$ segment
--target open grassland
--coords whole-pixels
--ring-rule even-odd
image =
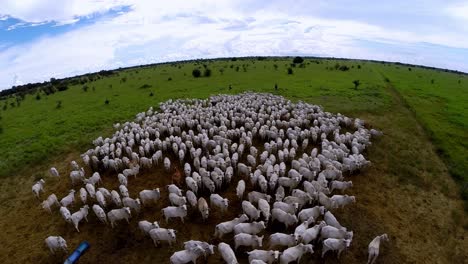
[[[0,224],[3,228],[0,256],[6,256],[6,263],[48,263],[55,260],[44,249],[43,240],[47,235],[60,234],[73,246],[86,239],[91,242],[93,249],[82,258],[82,263],[111,262],[166,263],[172,252],[182,247],[182,242],[193,236],[215,243],[220,241],[210,240],[216,223],[233,217],[216,215],[205,226],[194,213],[193,222],[182,227],[178,221],[171,222],[168,227],[182,229],[175,249],[155,249],[150,240],[142,238],[136,231],[137,219],[133,219],[129,229],[124,224],[114,232],[98,224],[95,218],[82,225],[82,233],[77,233],[61,219],[58,213],[51,216],[40,209],[30,190],[35,178],[44,177],[49,166],[56,166],[64,176],[61,181],[46,178],[46,194],[55,193],[62,198],[69,188],[68,165],[71,159],[79,160],[79,154],[91,146],[91,140],[100,135],[111,135],[113,123],[131,120],[135,114],[170,98],[191,97],[203,98],[217,93],[237,93],[248,90],[277,93],[295,101],[300,100],[322,105],[326,111],[337,112],[366,120],[370,126],[383,131],[384,136],[372,144],[366,155],[374,165],[361,174],[351,176],[354,186],[349,193],[355,195],[358,203],[336,212],[340,222],[356,232],[350,251],[343,255],[341,263],[363,263],[366,258],[368,243],[375,235],[386,232],[390,235],[390,243],[383,245],[380,263],[463,263],[468,256],[468,241],[466,237],[466,216],[459,195],[460,186],[466,185],[468,166],[467,156],[468,114],[468,77],[455,74],[402,66],[357,61],[305,60],[304,68],[294,67],[292,75],[286,74],[292,59],[281,59],[202,62],[196,66],[193,62],[125,70],[111,76],[87,84],[88,90],[84,92],[81,85],[36,100],[35,96],[27,96],[19,107],[11,107],[9,98],[6,111],[1,110],[0,161],[0,175],[5,176],[0,183]],[[155,185],[163,186],[169,182],[168,176],[160,170],[140,177],[130,192]],[[203,64],[213,71],[211,77],[194,78],[191,71],[196,67],[204,70]],[[137,218],[159,219],[162,203]],[[350,67],[348,71],[335,70],[336,63]],[[307,259],[319,264],[320,258],[317,253]],[[108,180],[108,189],[115,188],[116,181]],[[221,259],[215,255],[208,263],[218,263]],[[360,80],[361,84],[355,90],[352,80]],[[327,263],[337,263],[336,257],[327,258]],[[449,172],[457,178],[456,183],[450,178]],[[56,109],[57,101],[61,101],[61,108]],[[0,108],[6,103],[0,100]]]

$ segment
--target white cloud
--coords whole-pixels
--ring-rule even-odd
[[[456,19],[458,19],[466,23],[468,22],[468,1],[463,1],[465,2],[460,2],[451,5],[446,8],[445,11],[448,15]]]
[[[2,0],[0,7],[0,14],[8,15],[26,22],[36,23],[48,21],[62,22],[72,20],[78,17],[87,16],[92,14],[105,12],[113,8],[130,4],[134,1],[126,0],[58,0],[60,1],[52,0]]]
[[[206,0],[196,1],[173,0],[163,4],[151,0],[125,1],[83,1],[83,7],[62,13],[63,7],[52,8],[40,17],[35,17],[27,10],[15,13],[26,21],[56,21],[60,23],[69,23],[76,22],[76,16],[87,15],[122,4],[132,4],[131,10],[116,17],[99,19],[94,24],[78,28],[61,35],[45,37],[30,43],[15,46],[0,52],[0,89],[10,86],[15,75],[19,75],[23,81],[30,82],[47,80],[52,77],[64,77],[88,72],[140,64],[185,59],[256,55],[285,55],[300,54],[387,60],[436,65],[468,71],[468,64],[457,61],[445,61],[444,54],[429,54],[426,48],[407,48],[415,47],[424,42],[441,45],[448,49],[452,47],[468,49],[468,35],[462,35],[451,32],[435,32],[428,34],[413,31],[408,27],[397,30],[349,19],[329,19],[306,15],[302,12],[292,13],[282,1],[265,2],[261,5],[258,1],[248,0],[233,1],[221,0],[215,2]],[[359,42],[359,40],[382,44],[392,48],[385,51],[374,49]],[[73,5],[76,1],[66,0],[63,5]],[[39,1],[26,0],[35,4]],[[246,11],[246,6],[252,7]],[[300,10],[299,6],[293,10]]]

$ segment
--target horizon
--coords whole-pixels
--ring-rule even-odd
[[[436,1],[408,3],[401,1],[382,5],[365,0],[356,5],[351,2],[299,1],[292,6],[279,1],[198,1],[188,2],[175,0],[163,5],[149,1],[116,0],[108,1],[88,1],[67,0],[59,4],[48,1],[31,0],[25,3],[7,0],[0,7],[0,91],[16,85],[48,81],[52,78],[61,79],[98,71],[185,60],[209,59],[239,57],[274,57],[295,56],[384,61],[445,69],[468,73],[468,29],[463,26],[467,23],[468,1]]]

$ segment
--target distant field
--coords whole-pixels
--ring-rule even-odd
[[[352,227],[356,235],[351,249],[343,255],[342,263],[363,263],[366,258],[368,242],[378,233],[389,232],[391,243],[385,246],[378,263],[463,263],[468,257],[467,220],[459,194],[460,189],[468,200],[468,147],[468,76],[458,74],[386,63],[321,59],[305,59],[303,66],[291,66],[292,58],[271,59],[243,59],[178,63],[123,70],[116,74],[83,84],[71,86],[67,90],[49,95],[40,94],[40,100],[36,100],[36,94],[26,96],[19,106],[11,107],[16,98],[0,101],[0,177],[0,225],[5,227],[4,232],[7,243],[0,249],[0,256],[8,256],[15,263],[50,263],[51,259],[43,249],[43,238],[53,233],[64,234],[69,242],[75,245],[85,238],[101,251],[90,251],[82,263],[130,261],[145,263],[155,262],[164,263],[175,249],[154,249],[150,242],[134,236],[136,220],[131,221],[131,230],[120,230],[118,236],[109,229],[92,229],[98,223],[83,224],[83,232],[77,233],[63,223],[58,215],[51,216],[36,207],[37,201],[31,196],[31,185],[35,179],[46,176],[49,167],[54,165],[67,176],[69,160],[80,160],[79,154],[92,146],[91,141],[99,136],[110,136],[113,131],[112,124],[132,120],[136,114],[171,98],[193,97],[202,98],[221,93],[237,93],[248,90],[280,94],[294,101],[300,100],[323,106],[326,111],[338,112],[365,120],[368,125],[384,132],[384,136],[374,142],[366,155],[374,165],[360,174],[351,176],[354,184],[350,194],[357,197],[356,204],[337,213],[342,224]],[[205,230],[204,224],[196,221],[184,231],[210,239],[214,222]],[[69,188],[66,176],[65,183],[48,178],[47,193],[55,192],[61,198]],[[191,71],[196,68],[205,71],[204,65],[211,70],[211,77],[194,78]],[[152,217],[160,211],[155,208],[142,217]],[[318,256],[305,259],[317,264]],[[355,89],[353,80],[360,80],[360,85]],[[326,263],[338,263],[335,258]],[[215,263],[220,259],[213,259],[208,263]],[[169,227],[178,227],[175,221]],[[347,65],[348,71],[339,70]],[[286,72],[291,67],[293,74]],[[62,107],[56,108],[59,100]]]

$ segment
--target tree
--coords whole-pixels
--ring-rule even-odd
[[[193,77],[198,78],[201,76],[201,71],[198,69],[194,69],[192,72]]]
[[[204,72],[204,77],[210,77],[211,75],[211,69],[207,68],[206,68]]]
[[[359,85],[360,85],[360,81],[358,80],[354,80],[353,83],[355,87],[354,88],[356,91]]]
[[[303,61],[304,61],[302,57],[297,56],[297,58],[296,56],[293,60],[293,63],[298,64],[303,63]]]
[[[293,73],[293,72],[292,68],[288,68],[287,71],[288,75],[292,75]]]

